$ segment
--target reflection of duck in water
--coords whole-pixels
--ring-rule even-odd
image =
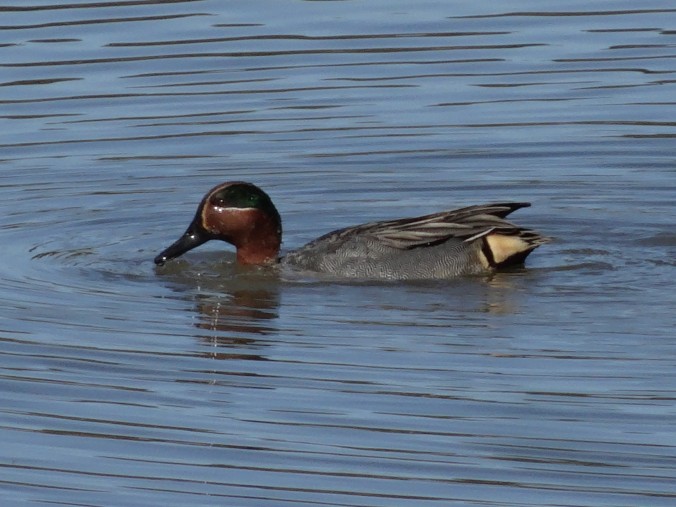
[[[196,328],[211,331],[223,331],[228,332],[228,336],[232,336],[233,343],[237,343],[241,339],[242,343],[249,342],[248,338],[234,338],[240,333],[251,335],[266,335],[276,333],[277,329],[275,323],[278,317],[279,297],[278,293],[272,289],[254,289],[250,290],[240,289],[225,295],[199,295],[195,298],[196,308],[199,318],[195,323]]]
[[[523,263],[530,252],[549,240],[533,230],[522,228],[504,220],[506,215],[530,203],[499,203],[474,206],[413,218],[368,223],[331,232],[279,258],[282,230],[280,215],[268,195],[255,185],[243,182],[226,182],[211,189],[202,200],[195,216],[185,233],[153,260],[160,265],[212,239],[219,239],[235,245],[237,252],[237,261],[242,264],[259,265],[277,263],[302,270],[324,273],[340,277],[396,279],[442,279],[465,275],[489,273],[501,268]]]
[[[278,317],[278,296],[277,292],[261,289],[239,290],[225,296],[199,295],[195,300],[197,317],[193,323],[197,329],[196,337],[210,348],[203,350],[203,355],[217,359],[231,359],[264,360],[263,350],[268,346],[265,341],[259,341],[259,337],[278,333],[276,321]]]

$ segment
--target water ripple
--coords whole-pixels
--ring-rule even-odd
[[[218,1],[154,1],[5,4],[2,11],[0,202],[4,260],[0,270],[0,403],[2,503],[123,504],[276,506],[285,505],[672,505],[674,496],[673,379],[673,195],[673,31],[667,28],[672,6],[628,9],[615,0],[599,11],[565,4],[554,10],[500,9],[467,3],[450,10],[436,2],[372,2],[357,10],[348,2],[252,2],[222,6]],[[529,200],[535,205],[518,219],[556,239],[533,255],[527,268],[476,279],[419,283],[336,283],[236,267],[232,248],[210,245],[160,269],[153,266],[152,257],[184,230],[205,190],[229,178],[255,181],[268,191],[284,216],[285,248],[292,248],[338,227],[488,201]]]

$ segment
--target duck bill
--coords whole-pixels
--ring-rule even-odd
[[[188,228],[184,234],[176,241],[154,258],[154,264],[161,266],[170,260],[178,257],[210,240],[211,236],[207,231],[193,223]]]

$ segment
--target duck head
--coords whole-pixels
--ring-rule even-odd
[[[258,265],[276,262],[279,254],[282,232],[281,219],[279,214],[268,195],[255,185],[244,182],[226,182],[211,189],[202,200],[192,221],[183,235],[154,259],[155,264],[161,265],[212,239],[225,241],[235,246],[237,250],[237,261],[242,264]]]

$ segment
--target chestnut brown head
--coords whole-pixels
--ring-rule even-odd
[[[276,262],[279,252],[282,233],[281,218],[270,198],[266,193],[253,184],[244,182],[226,182],[211,189],[201,201],[194,218],[183,235],[154,259],[155,264],[160,265],[187,252],[212,239],[224,240],[237,248],[237,261],[243,264],[262,264]]]

